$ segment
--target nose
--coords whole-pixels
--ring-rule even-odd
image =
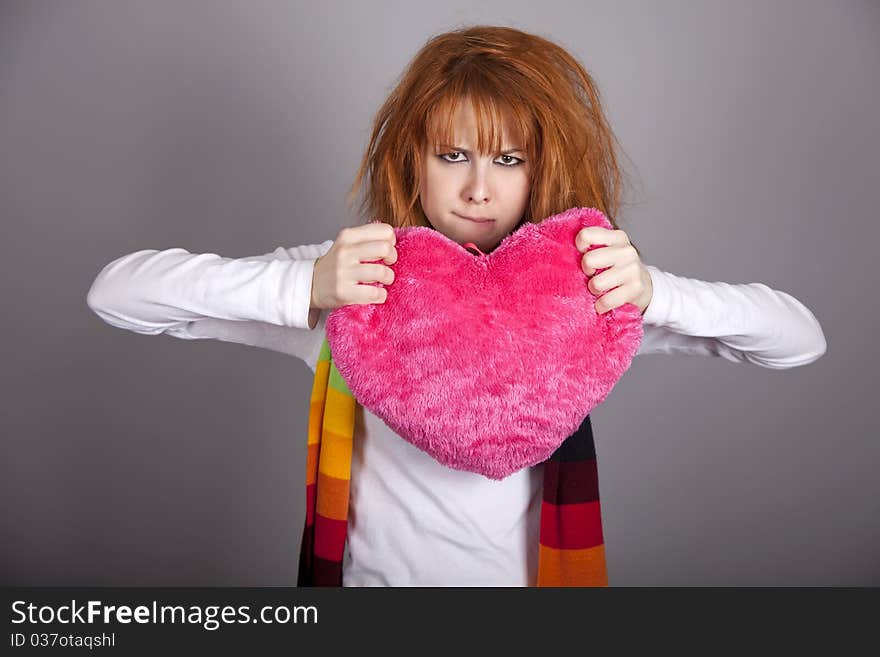
[[[475,163],[469,170],[465,185],[463,189],[463,196],[466,201],[480,203],[488,202],[490,197],[489,190],[489,180],[488,165],[484,163]]]

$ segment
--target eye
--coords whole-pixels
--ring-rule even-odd
[[[501,158],[510,158],[508,159],[515,161],[513,162],[504,166],[516,166],[522,163],[524,161],[520,158],[518,158],[514,156],[508,155],[502,155]]]
[[[456,152],[440,154],[439,157],[445,161],[450,162],[459,162],[462,160],[453,160],[445,159],[449,156],[456,155],[463,155],[463,153],[456,151]]]
[[[506,167],[514,167],[524,163],[522,159],[517,157],[505,154],[500,156],[499,159],[507,159],[509,163],[502,164]],[[464,153],[457,151],[453,152],[440,154],[437,156],[447,162],[454,163],[465,161],[457,159],[453,160],[447,159],[448,157],[458,155],[464,155]]]

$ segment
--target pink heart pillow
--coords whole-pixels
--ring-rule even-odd
[[[527,223],[505,237],[492,253],[476,255],[430,227],[395,228],[398,259],[392,266],[396,280],[388,286],[384,304],[349,305],[335,309],[327,317],[326,332],[334,363],[357,401],[406,440],[449,467],[478,473],[499,480],[518,470],[545,461],[607,395],[629,366],[642,338],[642,318],[639,308],[630,302],[599,316],[594,307],[596,296],[589,291],[574,238],[581,228],[591,226],[613,227],[601,212],[592,208],[572,208],[536,224]]]

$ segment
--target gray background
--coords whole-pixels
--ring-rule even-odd
[[[236,258],[331,238],[354,221],[343,204],[376,111],[405,65],[429,36],[467,23],[499,23],[542,34],[570,49],[596,78],[636,186],[621,222],[649,265],[708,281],[761,282],[794,295],[813,311],[824,328],[829,352],[812,366],[778,371],[706,357],[639,356],[607,402],[593,412],[611,585],[880,585],[880,448],[868,412],[876,406],[877,349],[869,329],[877,324],[876,266],[880,136],[880,7],[867,1],[533,2],[110,2],[99,2],[3,2],[0,6],[0,187],[3,221],[3,310],[2,584],[30,585],[294,585],[303,514],[305,435],[311,374],[304,363],[275,353],[234,344],[137,335],[107,326],[85,305],[88,288],[103,264],[137,249],[178,247]]]

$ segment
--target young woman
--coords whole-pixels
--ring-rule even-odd
[[[476,26],[435,36],[418,52],[375,117],[372,135],[351,192],[364,187],[363,224],[341,230],[332,241],[273,250],[265,255],[233,259],[210,253],[194,254],[180,248],[136,251],[112,261],[98,274],[88,294],[88,305],[110,325],[139,333],[190,339],[212,338],[270,349],[300,358],[315,372],[325,338],[325,321],[329,310],[348,304],[383,303],[394,278],[395,228],[427,225],[462,245],[470,243],[489,253],[515,229],[575,206],[601,209],[615,229],[586,228],[576,238],[588,287],[598,298],[595,311],[604,313],[631,302],[642,311],[644,333],[638,354],[701,354],[777,369],[810,364],[825,352],[824,334],[814,315],[796,298],[760,283],[734,284],[687,279],[645,264],[625,231],[616,224],[622,191],[616,141],[604,115],[597,87],[582,65],[561,47],[544,38],[507,27]],[[497,481],[476,474],[447,468],[404,440],[366,409],[359,407],[354,422],[349,482],[343,490],[349,505],[340,523],[345,541],[344,559],[327,561],[343,585],[471,585],[534,586],[538,582],[542,464]],[[601,539],[579,555],[593,564],[595,583],[604,584],[604,546]]]

